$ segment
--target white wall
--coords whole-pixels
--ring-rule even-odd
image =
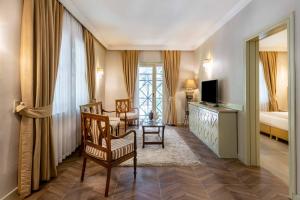
[[[20,32],[21,20],[21,7],[22,5],[20,0],[0,0],[0,128],[0,156],[1,160],[0,165],[0,199],[8,193],[17,187],[17,175],[18,153],[19,123],[19,119],[16,115],[12,113],[13,101],[15,99],[20,100],[20,88],[19,65]]]
[[[202,45],[198,49],[195,53],[196,55],[196,60],[200,65],[200,59],[211,57],[213,61],[210,71],[205,71],[200,67],[199,76],[200,80],[211,79],[220,79],[220,100],[226,103],[245,105],[245,41],[250,37],[290,16],[290,14],[295,10],[294,0],[253,0],[251,3],[226,24],[217,32],[212,36]],[[247,155],[245,150],[246,146],[245,127],[245,112],[239,112],[238,129],[238,151],[240,160],[246,162]],[[272,10],[272,12],[267,11]]]
[[[95,62],[96,68],[99,67],[104,69],[105,70],[105,66],[106,52],[106,48],[102,45],[96,41],[95,41],[94,45],[95,51]],[[104,70],[104,74],[101,76],[100,74],[96,74],[96,86],[95,90],[96,90],[95,94],[97,102],[98,101],[102,101],[103,105],[105,102],[105,80],[104,76],[105,72]]]
[[[106,57],[105,72],[105,108],[111,110],[115,110],[115,99],[122,98],[128,98],[125,86],[122,68],[122,62],[121,51],[107,51]],[[176,103],[178,123],[181,124],[184,122],[185,100],[185,94],[183,86],[186,79],[194,78],[198,70],[195,67],[194,60],[194,52],[190,51],[183,51],[181,57],[181,62],[179,76],[179,81],[177,89],[176,98]],[[149,61],[152,58],[157,60],[161,59],[156,56],[157,54],[152,53],[150,54],[142,54],[146,55],[141,59]]]
[[[176,95],[176,99],[177,119],[177,123],[181,126],[184,122],[185,110],[186,102],[186,97],[184,85],[186,80],[196,78],[196,76],[198,69],[195,65],[195,57],[194,52],[190,51],[182,51],[181,54],[181,60],[179,73],[179,77]]]
[[[115,99],[117,99],[128,98],[128,97],[125,86],[125,82],[122,69],[122,60],[121,51],[107,51],[106,55],[105,74],[104,76],[105,80],[105,104],[104,108],[107,110],[115,110]]]

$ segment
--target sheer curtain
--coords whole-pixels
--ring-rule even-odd
[[[260,61],[259,66],[259,94],[260,110],[263,111],[268,111],[269,106],[269,102],[268,91],[265,79],[263,67],[262,63]]]
[[[54,145],[56,152],[56,164],[60,163],[65,158],[73,152],[80,143],[81,136],[80,129],[80,124],[79,105],[86,104],[88,101],[87,72],[85,47],[83,37],[82,26],[67,12],[64,13],[60,58],[59,62],[57,78],[55,89],[53,108],[53,127]]]

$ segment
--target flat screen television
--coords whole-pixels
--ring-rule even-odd
[[[218,80],[211,80],[207,81],[202,81],[201,88],[201,97],[202,95],[201,101],[205,103],[209,103],[218,104]]]

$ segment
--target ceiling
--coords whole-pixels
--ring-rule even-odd
[[[262,51],[287,51],[288,49],[288,44],[287,31],[286,29],[282,31],[272,35],[259,41],[259,50]]]
[[[215,32],[247,5],[252,0],[221,0],[208,0],[60,0],[65,7],[85,26],[86,26],[105,47],[112,50],[132,49],[145,50],[161,50],[165,49],[194,50],[212,34]]]

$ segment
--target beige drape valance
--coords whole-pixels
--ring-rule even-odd
[[[138,62],[139,51],[133,51],[135,50],[128,51],[130,50],[126,50],[122,52],[123,71],[125,81],[125,85],[130,101],[131,105],[133,103],[134,95],[135,91],[137,74]]]
[[[40,181],[48,181],[51,177],[55,177],[57,173],[55,165],[54,152],[52,140],[52,120],[51,116],[57,70],[58,66],[62,31],[62,23],[64,8],[57,0],[23,0],[23,6],[21,35],[20,64],[21,90],[23,104],[17,108],[22,117],[21,122],[19,142],[18,184],[18,190],[22,198],[28,196],[32,190],[38,190]]]
[[[85,28],[83,28],[84,39],[85,43],[86,52],[87,62],[87,76],[88,84],[89,96],[90,102],[95,102],[95,96],[96,74],[95,57],[94,40],[94,36]]]
[[[166,123],[172,125],[176,125],[177,123],[176,103],[175,99],[176,91],[178,83],[179,69],[180,68],[181,52],[179,51],[163,51],[164,69],[165,81],[169,96],[169,102],[168,102],[165,114],[165,119]]]
[[[263,66],[264,74],[265,79],[268,91],[269,101],[269,111],[278,111],[278,104],[276,94],[276,90],[277,68],[277,52],[259,52],[259,56]]]

